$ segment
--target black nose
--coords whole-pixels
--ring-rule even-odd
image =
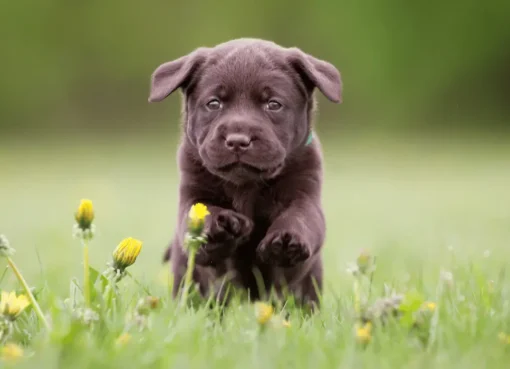
[[[251,146],[252,141],[250,137],[246,135],[237,133],[233,133],[235,134],[229,134],[225,139],[225,144],[228,149],[232,151],[244,151],[248,150]]]

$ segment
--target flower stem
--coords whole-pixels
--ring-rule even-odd
[[[113,306],[112,304],[114,297],[117,293],[116,292],[116,285],[115,270],[111,269],[106,270],[103,274],[108,281],[108,283],[105,288],[103,292],[103,299],[109,309]]]
[[[353,284],[354,294],[354,309],[357,316],[358,317],[359,317],[360,311],[360,304],[361,306],[360,299],[361,301],[360,294],[360,289],[359,280],[357,276],[354,280],[354,286]]]
[[[90,285],[90,281],[89,258],[89,253],[88,240],[84,240],[83,243],[83,255],[84,277],[84,296],[86,307],[90,307],[91,300]]]
[[[50,326],[41,309],[38,303],[32,293],[27,283],[11,257],[7,257],[8,264],[11,268],[28,296],[29,300],[35,311],[37,315],[44,325],[47,330],[50,330]]]
[[[146,294],[150,296],[151,294],[151,292],[144,286],[135,278],[133,276],[130,272],[126,270],[125,273],[142,289],[143,289]]]
[[[368,302],[371,296],[373,280],[375,269],[376,268],[371,268],[369,284],[368,289],[367,300]],[[376,257],[374,256],[372,264],[374,267],[376,264]]]
[[[191,288],[192,276],[195,264],[195,258],[197,250],[196,248],[192,247],[189,250],[188,260],[186,273],[184,283],[184,287],[182,292],[181,301],[181,307],[184,307],[186,305],[190,288]]]

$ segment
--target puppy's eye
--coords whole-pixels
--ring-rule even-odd
[[[211,99],[206,105],[209,110],[218,110],[222,108],[222,106],[221,102],[217,99]]]
[[[267,103],[266,107],[268,110],[273,111],[277,111],[281,109],[282,108],[282,104],[275,100],[271,100]]]

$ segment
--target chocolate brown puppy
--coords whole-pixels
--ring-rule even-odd
[[[180,176],[178,222],[175,236],[166,255],[171,261],[175,280],[174,291],[176,295],[186,269],[187,255],[183,247],[187,213],[194,203],[201,202],[207,205],[211,213],[206,222],[207,243],[198,251],[194,278],[204,295],[211,293],[221,294],[226,279],[233,285],[247,290],[252,299],[258,299],[272,289],[279,293],[287,290],[302,302],[317,303],[322,286],[322,269],[321,250],[325,236],[325,222],[321,202],[321,192],[323,172],[320,142],[312,134],[312,121],[315,103],[314,90],[318,88],[330,101],[341,103],[342,87],[340,73],[333,65],[307,54],[296,48],[284,48],[268,41],[252,39],[238,39],[210,48],[199,48],[187,55],[159,66],[152,75],[150,102],[159,102],[180,88],[183,94],[183,132],[178,153]]]

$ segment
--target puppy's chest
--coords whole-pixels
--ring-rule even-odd
[[[264,223],[272,221],[279,211],[279,203],[277,194],[269,188],[250,187],[231,189],[226,193],[231,203],[232,209],[254,220],[258,220],[264,222]]]

